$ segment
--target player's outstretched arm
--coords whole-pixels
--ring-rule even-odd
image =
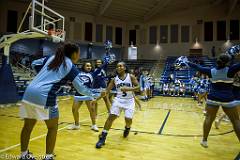
[[[211,79],[211,69],[206,67],[203,67],[194,63],[190,62],[188,62],[186,63],[190,66],[189,67],[193,68],[202,73],[208,75]]]
[[[47,57],[45,57],[35,60],[31,63],[31,67],[36,73],[40,72],[40,71],[43,67],[49,58],[49,56]]]

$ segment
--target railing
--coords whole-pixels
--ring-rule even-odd
[[[163,67],[164,63],[163,63],[159,61],[160,62],[155,63],[151,69],[150,71],[150,75],[154,76],[152,77],[155,78],[159,78],[160,77],[162,73],[164,68]]]
[[[19,69],[23,70],[25,74],[26,73],[29,73],[29,77],[31,78],[33,74],[34,76],[35,72],[29,68],[18,62],[17,63],[16,67]]]

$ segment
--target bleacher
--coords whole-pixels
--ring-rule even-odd
[[[197,71],[191,68],[175,69],[174,64],[174,63],[178,57],[168,57],[166,60],[164,70],[161,76],[160,80],[160,86],[162,86],[161,84],[168,83],[170,75],[171,74],[175,75],[174,76],[174,78],[178,79],[182,82],[185,83],[186,89],[188,89],[190,88],[189,83],[191,78],[196,72]],[[207,56],[202,56],[198,57],[188,57],[188,59],[192,62],[198,63],[199,64],[204,67],[213,67],[215,64],[215,59],[211,59]],[[186,91],[189,93],[187,94],[192,94],[188,92],[190,91]]]
[[[30,69],[31,68],[24,68],[21,64],[17,64],[19,65],[12,66],[13,73],[16,85],[17,85],[17,89],[19,97],[19,99],[21,99],[28,84],[29,84],[33,77],[32,72]],[[134,69],[136,67],[141,67],[144,69],[151,70],[151,68],[159,61],[153,60],[124,60],[129,67],[130,69]],[[115,71],[116,65],[117,62],[113,63],[114,64],[109,65],[107,70],[109,73],[113,71]],[[77,64],[80,68],[84,62],[89,62],[89,60],[83,59]],[[94,62],[92,59],[92,63],[94,64]]]
[[[12,69],[15,82],[17,87],[17,91],[19,96],[19,99],[21,99],[23,95],[28,84],[29,84],[33,77],[32,78],[31,72],[28,68],[28,70],[18,67],[14,66],[12,66]]]
[[[162,75],[161,76],[161,82],[165,82],[167,81],[170,74],[174,74],[174,77],[179,79],[185,82],[189,81],[191,77],[195,74],[196,71],[194,69],[190,68],[181,69],[177,70],[174,68],[174,64],[175,60],[179,57],[168,57],[166,60],[164,70]],[[206,67],[213,67],[215,64],[215,60],[213,59],[211,59],[206,56],[203,56],[199,57],[188,57],[188,58],[191,62],[195,62],[200,64],[201,66]]]
[[[169,82],[168,81],[168,77],[169,79],[170,74],[173,74],[175,78],[176,78],[185,83],[187,87],[191,78],[196,72],[194,69],[188,68],[183,69],[175,70],[174,65],[175,60],[179,57],[167,57],[160,79],[158,82],[160,81],[160,85],[154,85],[159,89],[157,90],[161,90],[161,84]],[[20,97],[22,96],[27,86],[30,82],[32,79],[31,71],[21,68],[20,70],[19,67],[14,66],[16,67],[11,67],[13,68],[14,78],[18,89],[18,93]],[[140,67],[146,70],[153,70],[154,66],[159,63],[158,62],[157,60],[123,60],[128,66],[131,70],[137,67]],[[188,57],[190,61],[200,63],[202,66],[209,67],[213,66],[215,63],[215,59],[211,59],[206,56],[202,56],[200,57]],[[117,61],[114,63],[109,65],[107,71],[110,73],[115,70]],[[81,59],[79,63],[77,65],[80,67],[84,62],[88,62],[90,61],[87,59]],[[93,65],[94,64],[94,60],[90,60],[91,61]],[[155,76],[154,79],[156,78]]]

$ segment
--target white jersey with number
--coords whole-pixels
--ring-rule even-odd
[[[132,91],[122,92],[121,89],[123,87],[130,87],[134,86],[132,84],[131,77],[129,73],[128,72],[124,80],[121,79],[117,76],[115,77],[114,82],[116,87],[117,93],[116,97],[118,98],[125,99],[129,99],[134,97],[134,95]]]
[[[121,90],[122,87],[133,87],[131,79],[130,74],[127,73],[127,74],[124,80],[120,79],[117,75],[114,79],[115,86],[117,91],[117,95],[116,96],[113,100],[112,106],[110,112],[110,114],[117,115],[115,116],[120,116],[121,111],[124,111],[125,113],[125,117],[128,118],[132,119],[134,114],[135,106],[134,95],[133,91],[123,92]]]

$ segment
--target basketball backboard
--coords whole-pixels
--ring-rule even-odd
[[[26,20],[27,15],[30,11],[31,9],[31,16],[29,17],[29,30],[26,31],[31,31],[41,33],[50,36],[54,39],[59,39],[59,41],[64,41],[65,39],[64,21],[65,22],[64,16],[63,16],[57,12],[46,6],[46,0],[32,0],[32,1],[27,10],[19,27],[19,31],[24,21],[28,20],[27,18]]]
[[[32,1],[29,5],[19,26],[16,34],[11,34],[5,35],[0,38],[0,49],[4,47],[4,55],[9,56],[9,55],[11,44],[21,39],[36,38],[51,38],[53,42],[57,42],[56,43],[65,41],[65,36],[64,23],[65,21],[64,16],[51,9],[45,5],[46,0],[32,0]],[[22,32],[19,31],[22,30],[23,23],[25,22],[28,21],[29,25],[28,29]],[[27,18],[26,18],[29,13],[30,15],[29,19]],[[31,10],[31,15],[30,13]]]

